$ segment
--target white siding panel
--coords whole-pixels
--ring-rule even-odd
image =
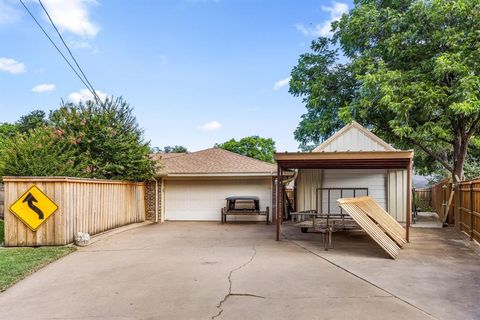
[[[318,169],[300,169],[296,181],[297,190],[296,194],[297,198],[297,211],[313,210],[317,209],[316,189],[321,187],[322,183],[322,170]]]
[[[327,152],[340,151],[385,151],[385,147],[381,145],[376,141],[372,139],[360,131],[356,128],[352,127],[350,129],[333,141],[322,150]]]
[[[365,187],[369,189],[369,195],[372,196],[385,210],[387,207],[386,180],[387,174],[387,170],[377,169],[325,169],[323,177],[323,188],[363,188]],[[331,194],[330,207],[331,205],[331,213],[337,212],[341,211],[336,201],[340,196],[339,192]],[[327,196],[325,192],[322,197],[325,206],[327,203]]]
[[[397,221],[402,222],[406,221],[406,208],[407,188],[406,184],[407,182],[407,170],[390,170],[388,173],[388,211]]]
[[[272,209],[272,199],[271,179],[240,179],[236,180],[165,180],[165,220],[186,220],[209,221],[220,221],[220,209],[226,205],[225,198],[231,196],[256,196],[260,198],[260,204],[261,210],[265,210],[268,205]],[[257,217],[235,217],[229,216],[227,220],[256,220]],[[260,221],[265,217],[259,217]]]

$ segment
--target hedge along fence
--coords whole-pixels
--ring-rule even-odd
[[[73,242],[78,231],[92,235],[131,223],[145,221],[145,186],[143,182],[139,183],[107,180],[60,177],[4,177],[5,215],[5,246],[29,246],[52,245],[65,245]],[[58,205],[57,211],[44,222],[36,231],[32,231],[20,220],[10,212],[9,207],[27,191],[34,184],[40,189],[52,200]]]

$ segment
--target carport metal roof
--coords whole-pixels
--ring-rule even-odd
[[[287,152],[274,154],[278,166],[277,175],[277,181],[282,181],[284,175],[283,170],[304,169],[407,169],[407,197],[406,201],[407,215],[406,224],[407,242],[409,238],[409,233],[411,210],[410,202],[411,192],[410,192],[413,150],[388,150],[386,151],[347,151],[325,152],[297,152],[291,153]],[[281,210],[277,210],[276,229],[276,240],[280,239],[280,227],[283,217]],[[283,194],[284,190],[282,183],[277,183],[277,194]],[[276,197],[276,208],[282,208],[282,201],[283,197]]]
[[[413,151],[409,150],[405,151],[399,150],[393,151],[365,151],[325,152],[291,153],[287,152],[283,153],[276,153],[275,158],[279,167],[283,169],[305,169],[309,168],[328,169],[401,169],[399,168],[407,169],[413,157]]]

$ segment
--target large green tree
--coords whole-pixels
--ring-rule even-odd
[[[184,153],[188,152],[188,149],[185,147],[181,145],[176,145],[174,146],[165,146],[164,148],[154,147],[151,149],[152,153]]]
[[[399,147],[416,149],[416,167],[425,172],[437,170],[441,167],[455,178],[463,179],[466,160],[475,165],[478,152],[477,132],[480,120],[480,2],[476,0],[356,0],[352,10],[333,25],[334,34],[332,39],[320,39],[312,45],[313,52],[300,57],[298,65],[293,69],[290,90],[293,94],[304,98],[308,110],[296,131],[296,138],[304,145],[324,139],[333,130],[354,118],[382,137]],[[339,47],[343,56],[334,49]]]
[[[13,176],[78,176],[83,177],[87,176],[84,163],[75,160],[75,146],[72,140],[51,127],[42,126],[23,133],[19,132],[9,139],[4,140],[0,150],[0,176],[4,176],[8,175]]]
[[[42,110],[35,110],[26,115],[21,116],[19,120],[15,123],[16,126],[20,132],[27,132],[32,129],[34,129],[45,126],[47,125],[48,121],[47,121],[45,112]]]
[[[72,142],[75,146],[75,162],[86,164],[87,177],[110,179],[141,181],[151,179],[154,169],[154,164],[148,155],[150,150],[149,143],[144,140],[142,131],[133,115],[131,106],[121,98],[107,98],[101,105],[91,101],[77,104],[67,103],[51,113],[49,119],[50,125],[57,129],[60,133],[73,138]]]
[[[33,112],[23,117],[14,124],[0,124],[0,175],[36,175],[40,176],[53,175],[141,181],[150,179],[154,171],[154,163],[149,157],[150,148],[148,142],[144,140],[142,131],[139,127],[132,112],[132,108],[121,98],[116,99],[110,98],[100,105],[92,101],[76,104],[69,103],[50,113],[50,117],[46,118],[44,112]]]
[[[221,148],[227,150],[246,156],[260,160],[273,163],[274,161],[274,155],[276,150],[275,146],[275,142],[270,138],[265,138],[257,136],[250,136],[238,140],[232,139],[220,144],[215,144],[215,147]]]

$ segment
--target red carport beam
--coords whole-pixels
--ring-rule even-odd
[[[406,220],[406,241],[409,242],[409,232],[411,221],[411,210],[412,206],[411,201],[411,195],[412,191],[411,186],[411,181],[412,163],[412,159],[409,159],[408,163],[407,172],[407,182],[406,189],[407,187],[406,208],[407,210],[406,215],[407,213]]]
[[[282,170],[279,164],[277,167],[276,192],[276,241],[280,241],[280,226],[282,214],[281,207],[282,206],[281,199],[282,194],[283,196],[282,185]]]

